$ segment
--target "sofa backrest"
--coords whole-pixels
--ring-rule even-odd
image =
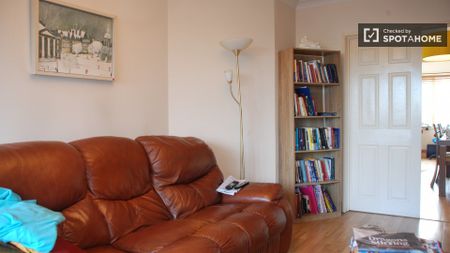
[[[135,141],[130,139],[117,137],[98,137],[80,140],[68,144],[61,142],[27,142],[0,145],[0,186],[12,189],[24,199],[36,199],[39,204],[53,210],[62,212],[66,219],[58,228],[60,236],[83,248],[110,244],[122,236],[143,226],[148,226],[172,219],[185,217],[202,208],[220,202],[220,196],[215,190],[223,179],[212,150],[201,140],[190,137],[186,138],[163,136],[142,136]]]
[[[115,137],[97,137],[76,141],[68,144],[61,142],[30,142],[7,144],[0,145],[0,186],[12,189],[24,199],[36,199],[39,204],[53,210],[62,212],[66,220],[58,226],[59,235],[79,246],[85,248],[110,244],[120,237],[142,226],[146,226],[162,222],[172,218],[167,208],[152,186],[150,174],[150,165],[144,148],[137,142],[131,139]]]
[[[174,218],[182,218],[188,216],[200,209],[219,202],[221,195],[216,192],[216,189],[223,180],[223,176],[218,166],[214,155],[212,151],[204,142],[199,139],[191,137],[155,136],[144,136],[136,139],[145,149],[152,167],[152,178],[154,187],[170,211]]]
[[[0,145],[0,186],[9,188],[20,195],[25,200],[36,199],[38,204],[56,211],[62,211],[66,219],[59,227],[66,226],[73,229],[66,229],[67,233],[59,233],[79,246],[89,246],[107,242],[110,238],[107,226],[102,215],[96,209],[91,200],[87,185],[85,164],[82,157],[75,147],[66,143],[41,141],[42,142],[26,142]],[[91,232],[95,229],[96,233],[90,237],[77,232]],[[83,241],[83,237],[90,238]]]
[[[76,149],[72,146],[62,142],[38,141],[40,142],[27,142],[7,144],[0,145],[0,186],[11,189],[18,194],[25,200],[32,199],[36,199],[39,204],[55,211],[60,211],[74,204],[84,198],[87,190],[86,183],[84,162]]]
[[[103,238],[98,238],[99,241],[109,243],[113,242],[122,236],[140,227],[156,224],[171,219],[170,214],[162,201],[152,186],[150,175],[150,167],[145,151],[141,145],[135,141],[130,139],[117,137],[97,137],[76,141],[71,143],[81,154],[85,162],[87,179],[89,190],[88,199],[103,218],[109,232],[108,242]],[[73,207],[74,211],[69,208],[62,213],[67,217],[78,219],[79,207]],[[63,230],[66,235],[72,234],[74,229],[79,229],[63,224]],[[84,246],[92,246],[88,237]],[[96,230],[99,225],[103,228],[99,223],[92,228]],[[75,235],[85,234],[80,231]]]

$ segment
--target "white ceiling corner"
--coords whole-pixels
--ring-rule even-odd
[[[298,6],[299,0],[277,0],[284,3],[294,8],[296,8]]]
[[[352,0],[298,0],[297,9],[302,9],[307,8],[320,6],[324,5],[337,3],[342,2],[347,2]]]

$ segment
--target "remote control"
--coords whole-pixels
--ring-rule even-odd
[[[238,189],[242,188],[250,183],[248,181],[244,181],[244,182],[239,183],[233,187],[235,188],[233,189]]]
[[[236,188],[234,187],[240,183],[238,181],[234,181],[232,182],[225,187],[227,191],[228,190],[232,190],[234,188]]]

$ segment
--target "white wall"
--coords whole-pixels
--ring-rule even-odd
[[[434,132],[433,127],[429,127],[428,129],[424,128],[422,128],[421,139],[421,148],[422,150],[426,150],[428,144],[432,144],[433,143],[432,140],[434,137]]]
[[[345,35],[350,35],[357,34],[357,23],[385,22],[383,23],[394,22],[416,23],[423,22],[450,22],[450,1],[445,0],[353,0],[352,1],[336,2],[331,4],[314,7],[297,9],[296,21],[297,39],[298,42],[305,34],[311,40],[320,42],[322,48],[345,50]]]
[[[422,65],[422,73],[425,74],[446,74],[450,73],[450,61],[445,61],[441,62],[423,62]]]
[[[443,74],[447,74],[450,73],[450,61],[446,61],[444,62],[423,62],[422,65],[422,74],[429,75]],[[432,144],[432,140],[434,137],[434,132],[433,127],[429,127],[428,130],[422,128],[422,137],[421,135],[422,150],[426,150],[427,146],[427,144]]]
[[[275,64],[276,59],[275,42],[274,0],[169,0],[169,134],[197,136],[208,142],[213,148],[224,175],[239,176],[239,119],[238,108],[230,96],[223,74],[224,70],[234,68],[233,54],[224,50],[218,43],[224,39],[244,36],[253,38],[253,44],[241,54],[241,79],[243,95],[247,175],[251,180],[264,181],[275,181],[277,176],[276,161],[276,147]]]
[[[276,87],[278,87],[279,83],[279,69],[278,52],[285,49],[295,47],[295,41],[296,37],[295,32],[295,20],[297,0],[275,0],[275,42],[276,66],[275,70],[276,82]],[[278,113],[278,88],[276,88],[276,105],[275,106],[277,115],[276,118],[277,122],[279,120]],[[277,150],[277,165],[279,168],[281,163],[279,157],[278,148]],[[279,178],[278,167],[276,178],[278,183]],[[277,133],[279,132],[278,123],[277,125]],[[277,135],[277,145],[278,143],[278,133]]]
[[[146,134],[164,134],[168,133],[167,90],[167,4],[165,0],[98,0],[94,1],[84,0],[73,0],[69,2],[80,6],[84,6],[117,16],[117,53],[116,57],[117,81],[109,82],[53,77],[34,76],[29,74],[30,50],[30,0],[0,0],[0,29],[1,33],[0,46],[0,143],[26,140],[53,139],[66,141],[98,135],[113,135],[133,137]]]
[[[275,0],[275,39],[276,53],[281,50],[295,47],[296,33],[296,9],[297,1],[293,0]]]

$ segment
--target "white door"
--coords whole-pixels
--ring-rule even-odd
[[[356,37],[349,37],[347,41],[347,47],[349,59],[348,106],[348,111],[346,115],[348,119],[349,150],[348,173],[349,178],[348,187],[349,193],[348,206],[350,210],[404,216],[419,217],[420,211],[420,133],[421,111],[421,48],[368,48],[358,47],[358,41]]]

